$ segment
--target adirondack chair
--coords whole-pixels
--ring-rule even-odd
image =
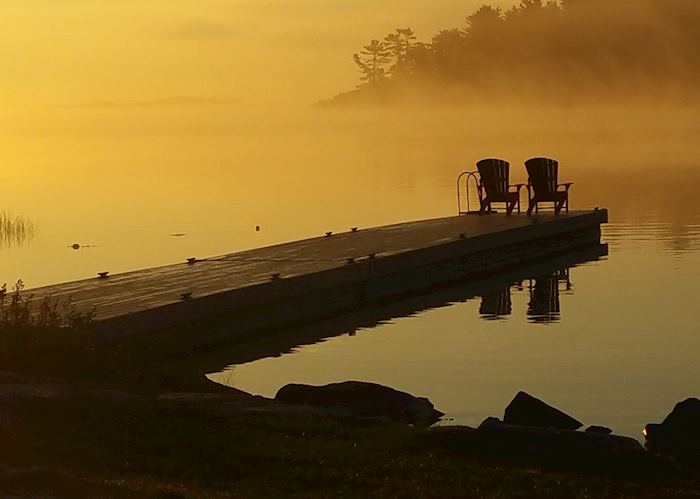
[[[564,209],[568,214],[569,208],[569,191],[573,183],[558,183],[558,161],[546,158],[534,158],[529,160],[525,163],[528,174],[528,209],[527,214],[530,215],[534,209],[537,213],[539,209],[538,203],[545,202],[553,202],[556,216]]]
[[[477,167],[480,179],[478,186],[480,205],[480,213],[491,213],[493,203],[505,203],[507,215],[511,215],[516,206],[519,214],[520,212],[520,191],[524,184],[519,184],[509,185],[509,170],[510,166],[508,162],[500,159],[485,159],[477,162]]]

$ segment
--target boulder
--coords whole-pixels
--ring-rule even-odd
[[[582,423],[561,411],[524,392],[519,392],[506,409],[503,422],[508,425],[513,425],[535,427],[564,429],[569,430],[578,430],[582,425]]]
[[[525,426],[504,424],[495,418],[488,418],[477,428],[476,435],[464,434],[462,441],[463,446],[467,444],[495,458],[513,460],[529,466],[541,466],[570,469],[600,473],[633,476],[665,475],[673,471],[669,466],[645,450],[638,441],[632,438],[564,429]]]
[[[613,433],[613,430],[609,428],[601,426],[593,425],[588,427],[585,431],[587,433],[592,433],[608,435]]]
[[[649,449],[676,454],[688,454],[700,457],[700,400],[696,398],[691,398],[677,404],[673,410],[664,420],[661,424],[647,424],[644,430],[646,444]]]
[[[281,388],[275,396],[275,400],[288,404],[305,405],[316,407],[321,407],[333,413],[354,417],[386,419],[400,421],[415,424],[430,425],[438,421],[443,414],[435,409],[432,403],[426,398],[416,397],[407,393],[377,384],[354,381],[349,381],[321,386],[314,386],[298,384],[289,384]]]

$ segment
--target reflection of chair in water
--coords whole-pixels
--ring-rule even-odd
[[[492,212],[492,203],[505,203],[507,216],[511,214],[517,206],[518,214],[520,211],[520,190],[524,184],[516,184],[511,186],[509,183],[509,162],[498,159],[484,159],[477,163],[480,180],[479,184],[480,214]]]
[[[533,158],[525,162],[528,175],[528,216],[533,210],[538,211],[538,203],[545,202],[553,202],[554,206],[555,214],[559,214],[563,208],[568,214],[569,208],[569,191],[573,183],[568,183],[558,184],[558,161],[546,158]]]
[[[554,275],[557,279],[558,282],[563,282],[565,286],[566,291],[572,291],[572,284],[570,278],[570,269],[566,268],[567,269],[562,269],[555,271]]]
[[[539,323],[544,323],[555,322],[559,320],[560,316],[559,283],[561,277],[556,273],[550,276],[541,277],[534,280],[534,284],[530,282],[530,299],[527,314],[532,322]]]
[[[482,296],[482,299],[479,312],[482,317],[487,320],[495,320],[500,319],[506,316],[511,315],[512,311],[511,288],[508,287],[503,289],[487,293]]]

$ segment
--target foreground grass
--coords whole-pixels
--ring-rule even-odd
[[[20,421],[4,434],[0,458],[17,466],[47,466],[70,470],[72,476],[88,484],[107,487],[111,492],[100,493],[103,497],[127,495],[162,497],[520,497],[683,497],[700,496],[700,485],[694,481],[671,481],[633,480],[527,468],[448,451],[429,438],[427,430],[395,425],[361,424],[335,419],[264,412],[233,411],[223,414],[208,409],[176,404],[156,404],[151,399],[135,402],[104,402],[70,401],[57,405],[34,401],[22,410]]]

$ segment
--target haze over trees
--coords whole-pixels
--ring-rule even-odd
[[[428,42],[419,42],[410,28],[400,28],[381,39],[373,40],[353,57],[360,72],[360,84],[357,90],[336,97],[335,102],[370,100],[385,102],[429,98],[470,101],[491,98],[516,97],[523,100],[543,100],[560,102],[603,101],[624,99],[697,100],[700,63],[700,0],[522,0],[517,6],[507,10],[485,5],[468,15],[460,26],[438,32]]]

